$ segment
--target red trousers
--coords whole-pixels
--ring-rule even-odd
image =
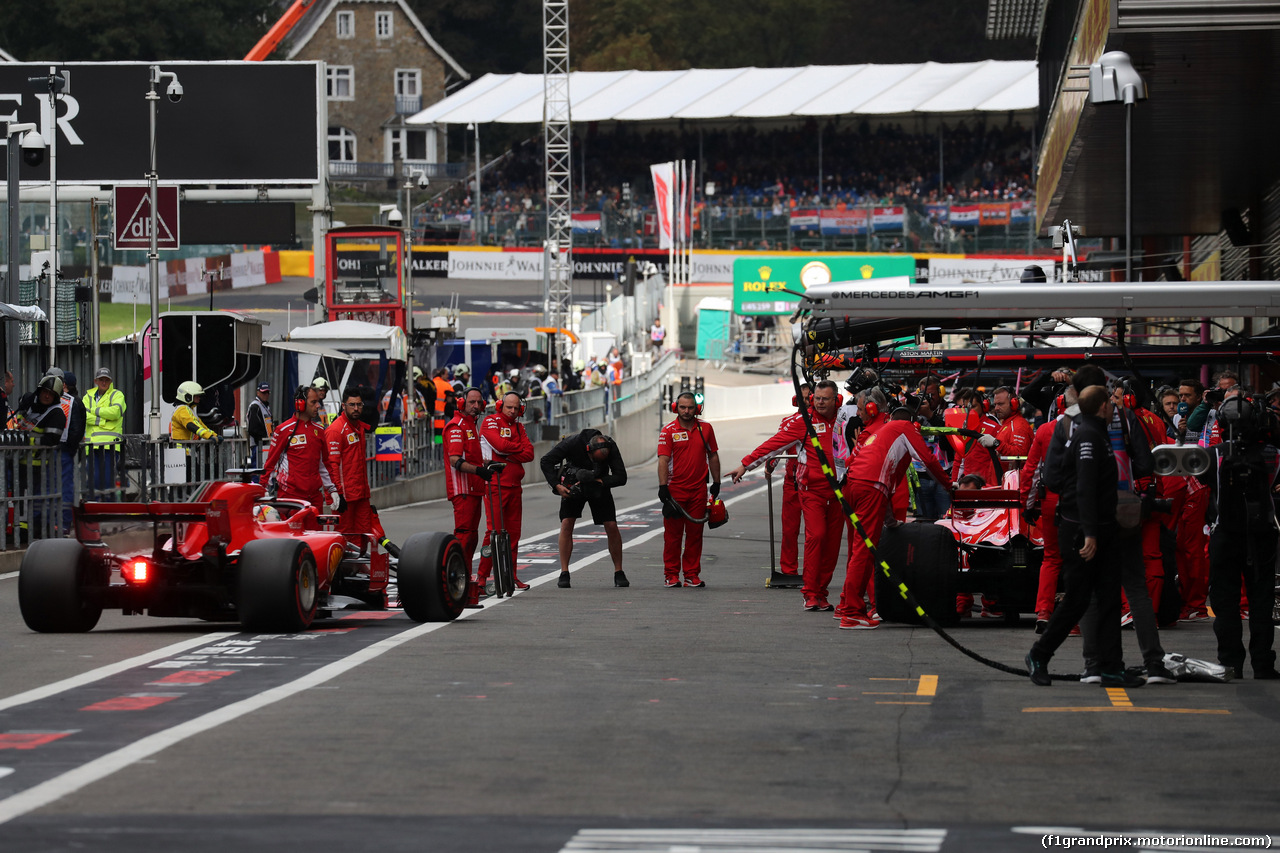
[[[282,499],[302,500],[308,502],[318,510],[323,512],[325,497],[323,490],[317,490],[311,493],[304,493],[281,489],[278,496]]]
[[[1038,524],[1044,543],[1042,562],[1040,570],[1036,606],[1036,614],[1053,613],[1062,561],[1055,518],[1058,497],[1057,493],[1047,491],[1044,499]]]
[[[366,535],[374,533],[373,514],[369,497],[367,497],[362,499],[348,500],[346,511],[340,514],[338,527],[338,531],[346,535],[351,544],[363,547],[364,542],[362,534]]]
[[[800,497],[792,477],[783,476],[781,516],[781,542],[779,564],[781,572],[788,574],[797,574],[799,570],[798,555],[798,541],[801,525],[802,511]]]
[[[704,525],[692,522],[683,517],[669,518],[664,516],[663,557],[664,576],[667,582],[678,581],[682,572],[686,582],[697,584],[700,579],[700,562],[703,544]],[[707,510],[707,494],[704,489],[700,494],[692,496],[682,495],[673,492],[672,499],[694,517],[703,517]]]
[[[462,548],[466,562],[468,572],[470,575],[472,562],[478,539],[478,531],[482,509],[482,495],[456,495],[450,500],[453,505],[455,526],[454,533]]]
[[[1180,580],[1184,611],[1206,612],[1206,598],[1208,590],[1208,567],[1207,546],[1208,538],[1203,531],[1209,495],[1209,489],[1202,489],[1193,493],[1189,491],[1178,522],[1176,563]]]
[[[514,575],[522,523],[522,487],[503,486],[501,513],[503,529],[508,533],[511,546],[511,563]],[[483,584],[490,577],[492,566],[492,557],[483,555],[483,549],[489,546],[494,528],[494,508],[492,497],[487,497],[485,502],[486,528],[482,544],[482,555],[477,572],[477,582]]]
[[[852,525],[848,525],[848,554],[845,580],[838,612],[848,618],[867,617],[867,605],[865,599],[869,594],[871,609],[875,608],[874,587],[872,581],[875,562],[863,538]],[[892,501],[871,484],[854,481],[847,494],[852,508],[863,530],[874,546],[879,542],[885,521]]]
[[[805,533],[802,593],[806,602],[814,598],[825,602],[840,548],[841,540],[840,533],[845,525],[843,512],[838,501],[830,490],[818,491],[806,489],[799,492],[800,496]]]

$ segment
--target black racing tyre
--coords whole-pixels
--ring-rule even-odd
[[[491,538],[493,574],[495,581],[495,593],[497,597],[510,597],[514,592],[514,569],[511,558],[511,547],[509,534],[504,530],[493,534]]]
[[[239,585],[238,608],[240,623],[245,630],[269,633],[293,633],[307,629],[315,617],[319,601],[318,576],[315,558],[311,550],[304,542],[288,539],[253,540],[246,544],[239,557]]]
[[[883,530],[877,554],[894,570],[895,581],[889,581],[877,561],[874,567],[876,606],[882,620],[910,624],[923,624],[923,620],[904,600],[898,587],[899,582],[904,583],[923,609],[940,625],[951,626],[960,622],[955,606],[958,587],[958,551],[951,531],[943,526],[927,522],[914,522]]]
[[[459,542],[451,533],[433,532],[413,534],[402,546],[397,573],[400,600],[407,616],[417,622],[452,621],[460,615],[464,607],[470,572]]]
[[[51,539],[34,541],[27,550],[20,566],[18,593],[21,614],[26,625],[33,631],[51,633],[78,633],[90,631],[100,619],[103,606],[86,590],[92,569],[85,548],[77,541],[69,539]]]

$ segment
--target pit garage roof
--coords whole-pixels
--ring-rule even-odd
[[[976,62],[762,68],[698,69],[674,71],[571,72],[569,82],[573,121],[650,121],[684,119],[772,118],[842,115],[887,115],[1027,111],[1038,107],[1038,81],[1035,61],[984,61]],[[543,75],[534,74],[487,74],[463,89],[406,120],[408,124],[427,125],[471,123],[541,123],[543,112]]]
[[[1125,50],[1148,85],[1149,99],[1132,106],[1133,232],[1135,236],[1214,234],[1223,228],[1227,210],[1260,209],[1265,194],[1280,178],[1280,159],[1275,156],[1275,141],[1280,135],[1280,75],[1276,72],[1280,50],[1280,3],[1253,3],[1256,12],[1273,12],[1267,19],[1236,26],[1230,18],[1215,28],[1198,18],[1161,28],[1141,19],[1125,19],[1125,8],[1143,9],[1137,2],[1121,3],[1119,23],[1107,32],[1103,50]],[[1085,104],[1060,156],[1061,178],[1055,183],[1045,182],[1047,159],[1042,157],[1038,192],[1044,211],[1041,228],[1069,219],[1091,237],[1123,236],[1125,205],[1125,106],[1118,104]],[[1182,4],[1200,14],[1235,12],[1241,4],[1203,2]],[[1087,79],[1064,82],[1064,87],[1087,88]],[[1058,95],[1061,104],[1073,95]]]

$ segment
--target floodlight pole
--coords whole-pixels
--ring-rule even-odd
[[[150,207],[148,264],[149,270],[150,312],[151,316],[148,335],[150,350],[151,395],[149,421],[149,435],[155,441],[161,437],[160,401],[161,397],[160,364],[158,236],[158,184],[156,127],[158,94],[157,85],[163,77],[170,77],[177,83],[176,73],[162,71],[158,65],[150,65],[149,70],[149,89],[145,97],[149,107],[149,135],[150,153],[148,178]]]
[[[9,122],[6,128],[8,152],[8,165],[6,195],[8,257],[8,268],[6,280],[6,302],[16,306],[20,303],[19,288],[20,255],[17,248],[19,244],[19,209],[21,154],[21,137],[30,132],[38,132],[37,124]],[[18,326],[14,323],[5,337],[5,369],[13,373],[21,388],[21,370]]]

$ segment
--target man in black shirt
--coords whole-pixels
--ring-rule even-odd
[[[1033,684],[1049,686],[1048,661],[1089,607],[1091,597],[1097,596],[1098,617],[1085,627],[1093,632],[1092,646],[1097,652],[1103,686],[1136,687],[1144,682],[1126,675],[1121,650],[1120,625],[1120,550],[1116,544],[1116,522],[1118,471],[1108,432],[1112,412],[1110,396],[1105,387],[1093,384],[1079,394],[1077,423],[1059,466],[1059,536],[1065,597],[1025,659]]]
[[[1209,539],[1209,598],[1213,611],[1219,663],[1233,669],[1236,678],[1242,677],[1245,657],[1238,592],[1243,583],[1249,603],[1248,618],[1250,631],[1249,654],[1255,679],[1280,679],[1275,666],[1273,607],[1277,525],[1272,497],[1272,484],[1277,466],[1277,449],[1260,428],[1260,403],[1237,395],[1224,401],[1218,413],[1225,441],[1209,449],[1211,461],[1208,471],[1197,479],[1209,487],[1218,516]]]
[[[626,484],[627,474],[619,449],[611,438],[593,429],[587,429],[560,442],[541,458],[540,466],[551,489],[562,498],[559,516],[561,523],[558,542],[561,570],[558,582],[560,588],[570,588],[569,562],[572,551],[573,528],[585,505],[590,504],[593,522],[605,528],[609,552],[613,562],[615,586],[626,587],[629,583],[622,569],[622,542],[616,519],[616,510],[611,489]]]

